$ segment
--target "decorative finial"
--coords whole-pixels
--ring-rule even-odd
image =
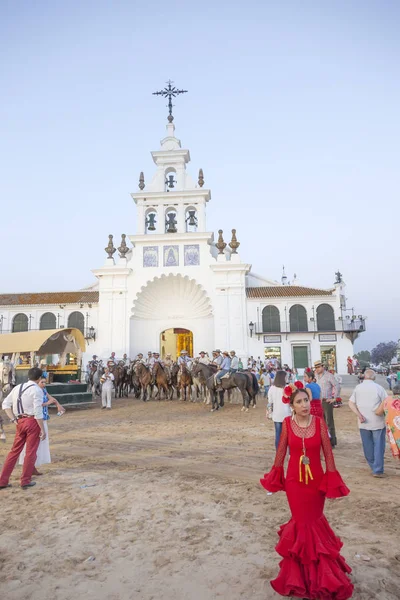
[[[339,270],[334,274],[336,275],[336,279],[335,284],[338,284],[343,283],[343,277]]]
[[[129,252],[129,248],[126,243],[126,234],[122,234],[121,239],[121,244],[118,250],[120,258],[125,258],[127,253]]]
[[[116,248],[113,245],[113,235],[109,234],[109,241],[107,246],[105,249],[106,253],[108,254],[108,258],[113,258],[113,254],[116,252]]]
[[[145,188],[144,177],[144,173],[142,172],[140,172],[139,181],[139,189],[142,190]]]
[[[281,280],[282,285],[286,285],[287,283],[287,277],[285,273],[285,267],[283,264],[283,268]]]
[[[237,250],[240,245],[241,244],[237,241],[236,234],[236,229],[232,229],[232,238],[230,243],[229,244],[229,245],[232,250],[232,254],[237,254]]]
[[[172,112],[173,105],[172,102],[172,98],[184,93],[187,93],[187,90],[180,90],[171,85],[174,82],[170,80],[167,83],[167,87],[160,91],[154,92],[153,95],[160,95],[169,99],[168,103],[169,113],[168,119],[169,123],[172,123],[174,119]]]
[[[204,183],[204,178],[203,171],[200,167],[199,172],[198,181],[199,187],[203,187]]]
[[[227,244],[224,242],[223,235],[223,230],[220,229],[218,232],[219,234],[218,240],[216,244],[216,248],[219,250],[219,254],[223,254],[224,252],[224,250]]]

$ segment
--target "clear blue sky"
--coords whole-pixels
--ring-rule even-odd
[[[400,281],[398,276],[400,49],[399,34],[400,4],[394,0],[302,1],[214,2],[106,0],[3,0],[0,6],[1,84],[0,187],[2,203],[1,292],[78,289],[92,282],[91,269],[103,265],[108,234],[136,233],[135,210],[129,193],[136,190],[140,170],[149,178],[154,170],[149,151],[158,148],[165,131],[167,109],[163,100],[150,95],[170,78],[189,93],[175,101],[176,134],[191,152],[193,176],[202,167],[213,197],[208,210],[208,230],[237,228],[242,258],[253,264],[253,271],[279,280],[282,264],[305,285],[329,287],[339,267],[345,278],[350,306],[368,317],[368,330],[356,345],[360,350],[399,336]]]

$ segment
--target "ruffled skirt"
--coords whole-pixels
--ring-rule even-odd
[[[348,600],[353,595],[353,586],[347,575],[352,571],[340,554],[342,542],[334,533],[324,515],[316,520],[308,523],[297,523],[293,518],[279,529],[280,539],[275,550],[284,558],[280,563],[280,571],[277,578],[270,583],[273,589],[282,596],[291,596],[313,600]]]
[[[322,403],[320,399],[312,399],[310,403],[310,414],[319,418],[323,419],[324,417],[322,406]]]

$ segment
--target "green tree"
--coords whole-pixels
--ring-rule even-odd
[[[388,365],[397,353],[398,346],[397,342],[392,341],[378,344],[371,352],[371,359],[373,363],[377,365],[382,363]]]
[[[366,350],[362,350],[355,355],[359,362],[361,367],[368,366],[369,366],[371,361],[371,355],[370,351]]]

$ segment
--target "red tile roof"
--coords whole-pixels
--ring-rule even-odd
[[[92,303],[97,303],[99,300],[99,291],[93,291],[81,290],[83,291],[67,292],[31,293],[0,294],[0,306],[38,305],[50,305]]]
[[[326,290],[293,285],[287,285],[285,286],[247,287],[246,289],[246,294],[248,298],[278,298],[295,297],[318,296],[332,296],[333,289],[331,290]]]

